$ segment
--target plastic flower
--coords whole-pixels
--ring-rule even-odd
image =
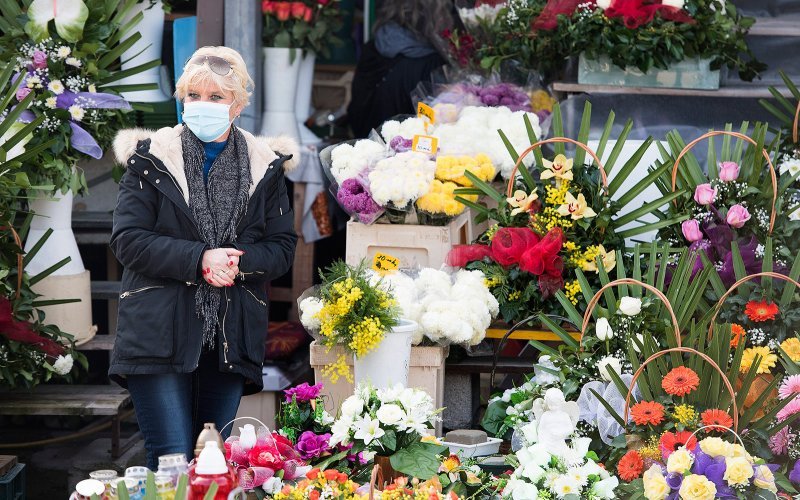
[[[800,362],[800,340],[796,337],[791,337],[783,341],[780,346],[783,351],[795,362]]]
[[[726,465],[726,469],[723,477],[730,486],[743,485],[747,485],[754,474],[753,466],[747,458],[743,457],[726,457],[725,461]]]
[[[664,408],[660,403],[643,401],[633,405],[630,411],[634,421],[638,425],[658,425],[664,420]]]
[[[52,80],[47,86],[48,90],[57,95],[59,95],[63,93],[65,89],[63,83],[59,80]]]
[[[671,490],[662,473],[661,465],[654,464],[644,473],[643,477],[644,495],[647,500],[664,500],[670,494]]]
[[[545,170],[541,172],[540,179],[544,180],[552,178],[555,178],[559,180],[573,180],[573,159],[567,159],[565,155],[559,154],[551,161],[543,159]]]
[[[681,485],[679,492],[681,498],[687,500],[713,500],[716,496],[717,489],[714,483],[701,474],[694,474],[685,478]]]
[[[693,463],[694,459],[694,455],[684,448],[680,448],[670,455],[667,461],[667,472],[672,473],[683,474],[689,471]]]
[[[776,417],[779,422],[783,421],[795,414],[800,413],[800,398],[795,398],[788,404],[777,413]]]
[[[733,418],[726,412],[719,409],[710,409],[705,411],[701,415],[702,426],[712,426],[711,428],[705,429],[707,432],[716,431],[725,431],[726,429],[722,427],[714,427],[717,426],[723,426],[727,428],[733,428]]]
[[[298,402],[315,400],[318,397],[323,387],[322,383],[311,386],[306,381],[304,383],[286,390],[284,390],[285,396],[285,402],[290,403],[294,397]]]
[[[522,213],[528,212],[534,201],[538,199],[538,195],[534,189],[529,195],[522,190],[515,191],[514,196],[506,199],[508,204],[513,207],[511,214],[513,216]]]
[[[68,65],[73,66],[78,68],[82,66],[82,62],[78,59],[74,57],[70,57],[66,58],[65,63]]]
[[[662,453],[662,458],[666,459],[681,446],[685,446],[689,451],[694,450],[697,444],[697,440],[689,431],[682,431],[678,432],[664,432],[659,441],[659,447]]]
[[[613,250],[609,251],[606,251],[603,245],[597,245],[598,256],[603,263],[604,268],[606,272],[609,272],[615,268],[616,264],[616,254]],[[593,259],[584,263],[581,270],[598,272],[597,261]]]
[[[769,348],[765,346],[758,346],[750,348],[744,350],[740,366],[740,370],[742,373],[749,371],[756,357],[760,357],[760,361],[756,373],[759,374],[770,373],[770,369],[775,367],[777,362],[777,355],[773,354]]]
[[[730,347],[734,348],[738,347],[739,342],[745,337],[746,333],[745,329],[741,325],[735,324],[731,324],[731,334]]]
[[[60,59],[64,59],[70,56],[71,52],[71,48],[68,46],[59,46],[56,52],[56,56]]]
[[[785,399],[794,395],[800,394],[800,375],[791,375],[786,378],[782,383],[778,391],[779,396],[781,399]]]
[[[644,462],[642,458],[636,450],[629,450],[620,460],[617,466],[617,473],[622,480],[628,482],[632,481],[640,477],[644,468]]]
[[[565,196],[565,203],[557,209],[558,213],[562,216],[571,216],[572,220],[578,220],[584,218],[589,218],[594,217],[598,214],[590,207],[589,207],[583,194],[579,192],[577,198],[568,191]]]
[[[697,185],[694,196],[694,199],[698,204],[703,205],[709,205],[714,202],[717,195],[717,188],[712,188],[710,184],[706,183],[706,184]]]
[[[764,322],[770,320],[774,320],[779,312],[779,308],[775,303],[771,302],[768,303],[766,300],[758,301],[751,300],[746,304],[745,313],[750,320],[756,322]]]
[[[684,366],[680,366],[673,369],[662,379],[662,388],[669,394],[675,396],[685,396],[698,388],[700,380],[696,372]]]

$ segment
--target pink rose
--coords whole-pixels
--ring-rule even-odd
[[[710,205],[715,199],[717,195],[717,191],[714,187],[713,189],[709,183],[697,185],[694,196],[694,199],[698,204],[703,205]]]
[[[34,68],[38,69],[42,69],[47,67],[47,55],[45,52],[36,50],[33,55],[33,64]]]
[[[731,226],[735,228],[740,228],[752,217],[746,208],[738,204],[731,206],[728,212],[726,218],[727,223]]]
[[[26,98],[31,91],[32,90],[26,87],[22,87],[17,90],[16,95],[17,101],[21,101]]]
[[[693,219],[691,220],[686,220],[681,224],[682,232],[687,241],[692,242],[698,241],[703,239],[703,235],[700,229],[699,222]]]
[[[726,161],[719,164],[719,177],[721,181],[728,182],[733,181],[737,179],[740,172],[740,168],[738,164],[730,161]]]

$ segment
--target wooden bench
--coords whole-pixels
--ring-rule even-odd
[[[124,416],[122,412],[131,402],[130,394],[125,389],[112,385],[41,385],[30,391],[0,391],[0,414],[5,415],[39,416],[46,415],[94,416],[102,417],[101,422],[94,422],[83,430],[89,430],[110,421],[112,431],[111,444],[111,456],[115,459],[129,449],[139,438],[138,432],[121,444],[120,422]]]

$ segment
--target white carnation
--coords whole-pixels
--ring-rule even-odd
[[[60,354],[53,364],[53,368],[57,374],[62,376],[68,374],[72,370],[73,364],[73,358],[70,353],[65,356],[61,355]]]

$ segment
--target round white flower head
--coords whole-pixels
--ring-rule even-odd
[[[610,6],[612,2],[612,0],[597,0],[596,3],[598,7],[604,10],[608,9]]]
[[[597,320],[595,328],[596,334],[599,340],[604,341],[609,340],[614,337],[614,332],[609,323],[608,318],[602,317]]]
[[[392,426],[400,422],[405,417],[405,413],[397,404],[384,404],[377,410],[376,415],[377,418],[382,424]]]
[[[321,326],[321,322],[318,316],[324,305],[320,299],[316,297],[308,297],[299,303],[301,314],[300,320],[303,327],[310,331],[317,331]]]
[[[57,98],[55,97],[50,97],[45,100],[45,106],[50,109],[55,109],[57,105]]]
[[[350,417],[354,417],[362,412],[364,408],[364,401],[357,396],[354,395],[349,397],[342,403],[341,410],[342,415]]]
[[[52,92],[57,95],[60,95],[65,91],[63,83],[59,80],[53,80],[48,84],[47,88]]]
[[[682,9],[684,7],[685,1],[686,0],[662,0],[662,5],[673,7],[678,9]]]
[[[68,46],[59,46],[56,52],[56,56],[60,59],[64,59],[70,56],[71,52],[71,48]]]
[[[68,109],[72,119],[76,121],[80,121],[84,118],[85,114],[85,110],[78,105],[72,104]]]
[[[602,379],[607,382],[611,382],[612,378],[608,372],[608,367],[612,367],[610,368],[619,375],[622,370],[622,366],[620,360],[617,358],[612,356],[608,356],[602,359],[597,363],[598,370]]]
[[[73,358],[70,353],[65,356],[59,355],[55,362],[53,363],[53,367],[56,373],[62,376],[68,374],[72,370],[73,364]]]
[[[573,478],[566,474],[560,476],[553,481],[553,485],[551,491],[560,498],[566,497],[568,495],[572,495],[580,497],[582,488],[580,486]]]
[[[626,297],[621,298],[619,308],[622,313],[628,316],[634,316],[638,315],[641,311],[642,303],[641,299],[633,297]]]
[[[65,61],[66,64],[72,66],[76,67],[80,67],[82,66],[82,62],[78,59],[74,57],[68,57]]]

